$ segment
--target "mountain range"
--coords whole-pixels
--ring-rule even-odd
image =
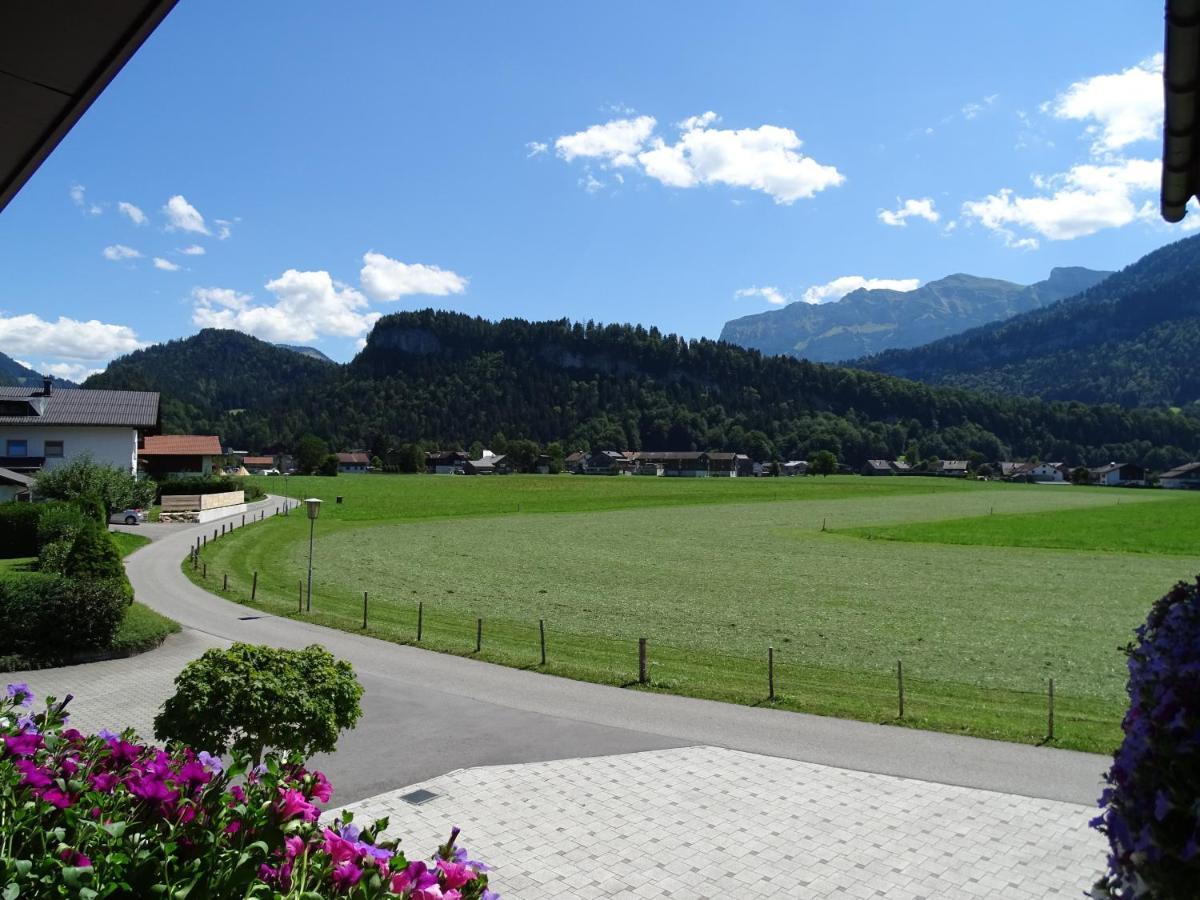
[[[43,381],[43,375],[25,366],[7,355],[0,353],[0,386],[21,387],[28,387],[41,386]],[[55,378],[55,384],[66,387],[77,387],[74,383],[68,380]]]
[[[1188,407],[1200,414],[1200,367],[1196,361],[1200,344],[1200,235],[1159,248],[1114,275],[1062,302],[977,328],[912,349],[892,350],[854,361],[856,367],[932,383],[1045,398],[1133,406]]]
[[[293,449],[304,434],[317,434],[337,449],[365,449],[384,458],[406,444],[464,448],[477,440],[496,449],[516,439],[575,448],[734,450],[762,458],[805,458],[828,449],[850,464],[908,453],[923,457],[996,459],[1034,456],[1096,465],[1119,457],[1166,468],[1200,453],[1200,419],[1165,412],[1055,403],[934,387],[881,374],[776,357],[710,340],[688,340],[640,326],[506,320],[494,322],[455,313],[427,310],[386,315],[375,324],[363,349],[350,363],[330,365],[236,332],[212,330],[126,355],[86,382],[85,387],[160,390],[165,428],[169,432],[216,433],[226,442],[257,451]]]
[[[985,324],[1047,306],[1092,287],[1112,273],[1074,267],[1053,269],[1046,280],[1029,285],[957,273],[906,292],[883,289],[858,289],[833,302],[824,304],[792,303],[782,308],[742,317],[726,323],[719,339],[770,354],[784,354],[819,362],[836,362],[875,354],[889,349],[914,347]]]

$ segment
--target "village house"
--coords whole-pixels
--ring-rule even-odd
[[[0,467],[0,503],[17,500],[26,501],[31,499],[32,489],[34,482],[34,477]]]
[[[614,475],[625,469],[632,470],[629,461],[623,453],[612,450],[600,450],[587,454],[583,461],[582,473],[592,475]]]
[[[469,460],[469,454],[462,450],[438,450],[425,452],[427,473],[443,475],[463,473]]]
[[[869,459],[864,464],[861,470],[861,474],[868,476],[890,476],[896,474],[888,460],[878,459]]]
[[[644,451],[636,454],[636,464],[641,465],[649,463],[661,466],[663,475],[670,477],[708,477],[710,473],[710,454],[702,451]],[[727,454],[732,462],[733,454]]]
[[[963,460],[941,460],[936,474],[940,476],[965,478],[968,472],[969,465],[967,461]]]
[[[1023,473],[1027,480],[1031,482],[1050,483],[1063,483],[1070,480],[1070,469],[1065,463],[1057,462],[1041,462],[1027,467]]]
[[[567,455],[564,460],[564,469],[568,472],[575,474],[582,474],[588,454],[582,451],[577,450]]]
[[[337,452],[338,474],[360,474],[368,472],[370,465],[370,459],[367,453],[363,451],[354,451],[350,452]]]
[[[277,463],[275,457],[263,455],[249,455],[243,456],[241,462],[250,475],[262,475],[272,471],[281,471],[280,467]]]
[[[97,463],[109,464],[131,474],[136,474],[139,443],[144,435],[158,433],[160,426],[159,393],[151,392],[54,388],[51,378],[45,378],[42,388],[0,387],[0,467],[24,475],[34,475],[43,468],[50,469],[87,453]]]
[[[159,480],[174,476],[209,475],[213,472],[214,458],[221,456],[221,445],[218,437],[214,435],[151,435],[145,437],[137,452],[139,469],[152,479]]]
[[[1089,479],[1092,484],[1107,486],[1144,486],[1146,482],[1146,473],[1143,467],[1130,463],[1119,463],[1113,462],[1107,465],[1089,469]]]
[[[510,474],[511,466],[504,455],[489,454],[477,460],[469,460],[465,465],[465,474],[476,475]]]
[[[1177,467],[1165,472],[1160,476],[1159,483],[1164,489],[1200,489],[1200,462],[1192,462]]]
[[[789,476],[806,475],[810,464],[807,460],[789,460],[782,465],[780,470],[782,475]]]

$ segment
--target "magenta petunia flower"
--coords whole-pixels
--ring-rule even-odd
[[[59,855],[60,859],[69,866],[78,867],[91,867],[93,864],[89,857],[82,853],[71,848],[65,848]]]
[[[335,865],[332,874],[332,881],[337,889],[345,891],[355,886],[362,877],[363,871],[359,866],[349,860]]]
[[[300,817],[307,821],[315,821],[319,816],[319,810],[309,802],[302,792],[294,789],[284,789],[280,788],[280,799],[276,805],[276,809],[281,818],[285,820]]]
[[[72,799],[70,795],[60,789],[55,785],[41,792],[41,799],[60,809],[66,809],[72,805]]]
[[[32,760],[24,759],[19,759],[14,762],[14,767],[22,774],[21,785],[38,791],[49,787],[53,781],[53,772],[38,766]]]
[[[436,866],[443,873],[445,888],[457,888],[466,884],[475,877],[475,873],[469,869],[466,865],[439,859]]]
[[[89,782],[92,789],[104,793],[110,793],[119,782],[119,778],[117,774],[113,772],[100,772],[89,775]]]
[[[44,746],[43,738],[35,733],[26,732],[17,735],[7,736],[3,739],[8,753],[15,756],[28,756],[33,754]]]
[[[312,791],[312,796],[316,799],[323,803],[328,803],[333,792],[332,786],[323,773],[319,772],[312,773],[314,780],[314,785]]]

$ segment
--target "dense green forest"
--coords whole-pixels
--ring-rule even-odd
[[[86,386],[161,390],[167,431],[217,433],[227,442],[252,451],[292,450],[305,433],[317,434],[338,449],[363,448],[381,457],[407,443],[468,447],[474,442],[496,445],[518,438],[579,448],[735,450],[761,458],[800,458],[828,449],[849,464],[916,451],[924,458],[1043,458],[1090,464],[1125,458],[1160,468],[1200,455],[1200,420],[1170,413],[992,396],[760,353],[709,340],[689,340],[638,326],[507,320],[495,323],[460,314],[428,310],[390,315],[377,322],[364,349],[349,365],[331,366],[235,332],[206,330],[191,338],[152,347],[118,359]]]
[[[1090,403],[1116,403],[1126,406],[1188,407],[1200,414],[1200,368],[1195,361],[1200,342],[1200,235],[1163,247],[1077,296],[1048,307],[974,329],[914,349],[889,351],[853,362],[855,366],[927,382],[1059,400],[1077,400]]]

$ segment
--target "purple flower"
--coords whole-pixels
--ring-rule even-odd
[[[7,696],[19,705],[27,708],[31,706],[33,701],[33,694],[29,687],[26,683],[20,682],[18,683],[11,683],[7,685]]]
[[[223,771],[223,765],[219,757],[214,756],[206,751],[201,751],[197,757],[197,761],[206,769],[214,774],[221,774]]]
[[[42,737],[35,732],[26,731],[14,736],[5,736],[3,739],[8,752],[16,756],[30,756],[43,746]]]
[[[106,741],[116,741],[120,736],[106,728],[101,728],[97,736]]]
[[[32,716],[27,715],[22,717],[18,720],[18,727],[21,731],[36,735],[40,733],[35,721]]]

